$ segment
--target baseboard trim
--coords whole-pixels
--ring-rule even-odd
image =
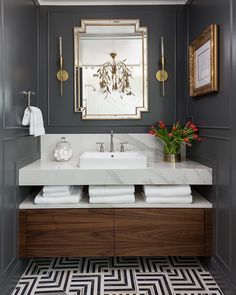
[[[0,281],[0,285],[1,295],[10,295],[14,289],[17,283],[25,270],[29,260],[27,259],[22,259],[20,260],[19,260],[13,265],[12,266],[8,272],[2,277]]]
[[[235,295],[236,293],[236,286],[232,281],[227,275],[225,270],[220,265],[217,261],[217,258],[213,257],[211,258],[204,258],[204,262],[207,266],[211,274],[225,295]]]

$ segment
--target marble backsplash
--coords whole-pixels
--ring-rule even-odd
[[[79,158],[80,154],[86,151],[99,151],[99,145],[96,144],[96,142],[104,142],[105,151],[109,151],[110,143],[110,134],[48,134],[41,136],[41,159],[47,161],[54,160],[53,155],[53,151],[57,142],[64,136],[71,145],[73,150],[73,158]],[[141,151],[146,154],[149,159],[158,158],[162,157],[163,149],[163,143],[158,139],[149,134],[114,134],[114,145],[115,151],[120,151],[120,142],[128,142],[125,146],[125,151]],[[182,157],[185,158],[185,145],[182,148]]]

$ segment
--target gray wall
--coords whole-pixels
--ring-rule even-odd
[[[17,185],[18,178],[17,174],[20,167],[29,163],[39,157],[39,140],[32,137],[28,136],[28,128],[22,128],[21,123],[23,112],[27,104],[27,99],[18,93],[23,90],[32,89],[37,92],[39,91],[38,82],[38,27],[38,9],[32,0],[0,0],[0,63],[1,67],[0,76],[0,237],[0,291],[1,295],[10,294],[10,290],[21,273],[24,263],[18,260],[18,204],[30,193],[30,189],[24,188],[19,188]],[[37,98],[33,98],[32,104],[37,105]]]
[[[44,7],[40,8],[41,14],[41,78],[40,85],[41,91],[42,105],[47,133],[99,133],[108,132],[111,127],[117,132],[147,132],[149,126],[159,120],[164,120],[169,124],[178,118],[185,116],[184,109],[178,99],[186,95],[185,78],[186,64],[185,66],[186,36],[186,6],[104,6],[92,7]],[[81,114],[73,112],[73,63],[73,27],[80,26],[80,20],[86,18],[140,18],[142,26],[148,27],[148,56],[149,96],[149,113],[143,113],[141,120],[125,120],[87,121],[81,120]],[[163,35],[165,39],[166,57],[166,66],[169,73],[169,79],[166,85],[166,97],[160,97],[160,86],[155,77],[155,73],[159,67],[160,51],[160,37]],[[58,69],[58,38],[61,34],[63,38],[64,44],[63,50],[64,54],[65,66],[69,73],[69,79],[64,85],[64,96],[61,97],[58,92],[58,82],[55,75]],[[176,75],[176,73],[181,73],[181,75]]]
[[[207,27],[213,23],[219,24],[219,72],[220,90],[217,94],[207,95],[197,98],[189,98],[186,103],[187,111],[187,117],[191,118],[200,126],[200,130],[204,140],[200,145],[196,145],[188,152],[188,156],[211,166],[215,169],[215,173],[214,177],[215,185],[213,188],[203,188],[199,189],[214,203],[215,223],[214,234],[215,256],[209,261],[212,271],[217,273],[218,281],[224,289],[227,294],[236,294],[236,236],[235,225],[236,207],[236,190],[235,173],[236,163],[235,154],[236,118],[234,112],[236,108],[235,96],[236,44],[236,4],[234,0],[193,0],[188,7],[188,38],[190,43]]]

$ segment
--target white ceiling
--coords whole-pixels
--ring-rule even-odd
[[[51,0],[38,0],[39,4],[42,5],[60,5],[64,6],[77,5],[181,5],[185,4],[189,1],[187,0],[100,0]]]

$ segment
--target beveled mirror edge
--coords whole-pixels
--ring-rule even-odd
[[[142,112],[149,112],[148,97],[148,27],[140,27],[140,19],[81,19],[81,27],[74,27],[74,112],[81,112],[82,120],[126,120],[141,119]],[[90,25],[118,25],[116,26],[125,25],[134,25],[135,32],[142,32],[142,51],[143,77],[142,81],[143,85],[143,105],[140,107],[136,107],[136,114],[124,114],[120,115],[112,114],[100,114],[88,115],[85,108],[82,104],[80,94],[80,86],[79,63],[79,33],[86,33],[86,26]]]

